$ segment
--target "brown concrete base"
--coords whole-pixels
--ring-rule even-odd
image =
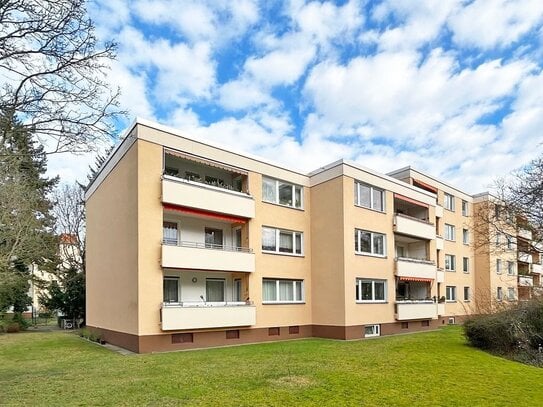
[[[155,335],[148,335],[140,336],[94,327],[87,328],[101,335],[102,339],[109,343],[122,347],[134,352],[143,353],[183,350],[234,345],[314,337],[347,340],[364,339],[364,325],[346,326],[316,325],[306,325],[304,326],[289,326],[265,328],[217,330],[213,331],[174,332]],[[444,316],[436,320],[412,321],[397,322],[380,324],[381,336],[432,330],[448,324],[449,317]],[[455,324],[463,323],[466,316],[455,316]]]

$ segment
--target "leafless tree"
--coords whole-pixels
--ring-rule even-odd
[[[124,113],[118,107],[119,89],[111,89],[106,80],[109,64],[115,56],[115,42],[100,43],[96,37],[93,21],[87,17],[84,0],[0,0],[0,111],[7,116],[7,122],[14,122],[17,117],[39,140],[47,145],[47,153],[92,151],[98,139],[108,139],[113,135],[115,118]]]

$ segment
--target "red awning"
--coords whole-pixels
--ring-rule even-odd
[[[421,282],[426,282],[430,283],[434,281],[433,280],[432,278],[427,278],[411,277],[401,276],[398,278],[402,281]]]
[[[429,191],[437,194],[438,190],[437,188],[430,185],[422,181],[415,179],[413,179],[413,185]]]
[[[169,210],[183,213],[205,217],[211,218],[217,220],[225,221],[233,223],[246,223],[247,219],[230,215],[216,213],[193,208],[186,207],[169,204],[163,204],[164,210]]]
[[[429,206],[428,204],[424,203],[408,197],[395,193],[394,194],[394,198],[407,202],[426,208],[430,207]]]

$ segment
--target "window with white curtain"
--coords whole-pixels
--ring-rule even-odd
[[[225,279],[218,279],[206,278],[206,302],[225,302]]]
[[[282,254],[303,255],[303,232],[290,231],[267,227],[262,227],[262,252],[273,252]]]
[[[263,279],[263,287],[262,294],[264,303],[300,303],[304,302],[304,289],[303,280],[279,279]]]
[[[163,277],[163,302],[170,303],[175,303],[179,302],[179,277]]]
[[[263,177],[262,192],[262,197],[263,201],[301,209],[303,206],[303,187],[298,185],[270,178]]]
[[[455,225],[445,224],[445,239],[451,241],[455,241]]]
[[[178,226],[177,222],[163,221],[163,243],[169,245],[177,245],[178,243]]]

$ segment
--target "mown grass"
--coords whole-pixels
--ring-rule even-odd
[[[11,334],[0,336],[0,405],[145,405],[258,406],[309,405],[332,406],[484,406],[543,406],[543,393],[539,384],[543,382],[543,370],[499,358],[467,346],[459,328],[451,327],[439,331],[361,341],[348,342],[314,339],[185,352],[123,356],[65,332]]]

